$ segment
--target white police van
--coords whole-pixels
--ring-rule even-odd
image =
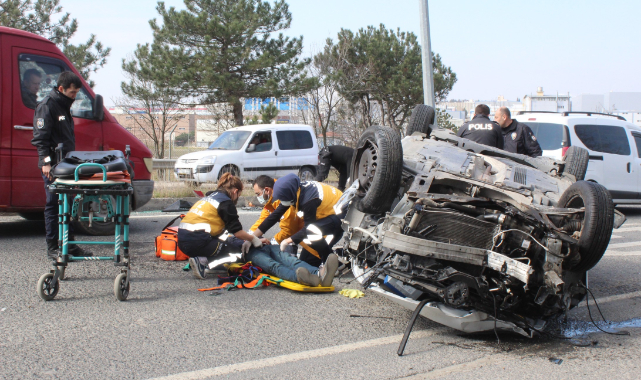
[[[273,124],[251,125],[233,128],[224,132],[211,144],[207,150],[189,153],[179,157],[175,165],[174,172],[176,178],[190,184],[195,185],[206,182],[216,182],[223,173],[230,172],[244,180],[251,180],[260,175],[267,175],[277,178],[290,173],[296,173],[304,180],[313,180],[318,162],[318,145],[312,127],[307,125],[289,124],[283,125]]]
[[[587,149],[589,153],[589,160],[585,180],[597,182],[606,187],[610,192],[615,204],[641,204],[641,128],[627,121],[622,116],[587,112],[542,112],[522,111],[513,118],[528,125],[533,131],[543,151],[543,155],[561,160],[570,146],[577,146]]]

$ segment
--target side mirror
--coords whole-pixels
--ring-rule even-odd
[[[100,95],[96,95],[93,106],[95,120],[102,121],[104,118],[104,106],[103,97]]]
[[[246,150],[247,152],[251,152],[255,151],[256,147],[256,144],[249,144]]]

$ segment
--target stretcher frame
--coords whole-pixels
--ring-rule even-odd
[[[115,266],[122,268],[114,283],[114,293],[117,300],[124,301],[128,297],[130,286],[129,224],[130,204],[130,198],[133,194],[133,188],[129,182],[108,180],[106,168],[102,164],[92,163],[82,163],[76,167],[74,174],[74,180],[66,180],[56,179],[49,187],[51,192],[58,195],[59,256],[53,263],[51,270],[40,277],[37,288],[39,296],[46,301],[54,299],[58,292],[60,280],[64,280],[66,267],[69,263],[87,261],[113,261]],[[85,221],[99,221],[106,222],[109,217],[96,217],[91,212],[87,218],[80,215],[82,207],[78,208],[72,207],[72,203],[77,199],[81,200],[85,196],[99,197],[104,195],[115,198],[115,213],[111,219],[115,222],[115,234],[113,241],[69,241],[69,225],[72,220]],[[114,245],[114,251],[113,256],[101,256],[79,257],[69,255],[69,244],[86,245]],[[79,180],[79,168],[87,166],[96,166],[102,170],[102,180]],[[127,148],[127,158],[129,152]]]

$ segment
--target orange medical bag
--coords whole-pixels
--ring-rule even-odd
[[[177,237],[178,227],[170,227],[177,219],[181,219],[186,215],[180,215],[169,222],[163,229],[160,235],[156,237],[155,242],[156,256],[167,261],[184,261],[190,258],[182,252],[178,247],[178,239]]]

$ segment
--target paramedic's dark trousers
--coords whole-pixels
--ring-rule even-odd
[[[183,253],[190,257],[205,257],[211,262],[215,257],[232,252],[240,252],[240,244],[236,248],[238,238],[231,236],[225,241],[220,240],[218,236],[214,237],[210,233],[203,231],[191,231],[178,228],[178,246]]]
[[[306,262],[311,265],[317,267],[326,261],[327,257],[332,253],[332,248],[342,237],[344,231],[341,226],[341,221],[339,217],[335,215],[332,215],[316,221],[312,223],[312,224],[319,228],[323,236],[333,236],[329,242],[324,238],[314,241],[309,244],[302,242],[300,244],[303,248],[300,257],[301,260]]]
[[[43,174],[41,174],[44,181],[45,192],[46,196],[46,201],[44,213],[45,222],[46,238],[48,240],[53,240],[58,241],[58,234],[59,230],[58,221],[58,194],[51,193],[48,186],[54,182]],[[69,233],[70,235],[74,233],[73,224],[69,223]],[[74,195],[69,195],[69,202],[73,200]]]

